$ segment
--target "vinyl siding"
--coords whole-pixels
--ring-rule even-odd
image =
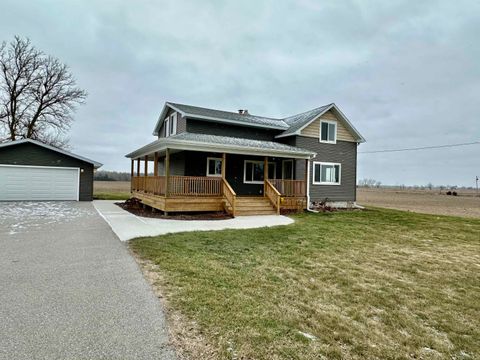
[[[186,126],[186,131],[193,133],[210,134],[214,135],[235,137],[258,140],[274,141],[274,136],[280,133],[280,131],[240,126],[231,125],[193,119],[187,119]]]
[[[355,142],[354,138],[347,128],[345,126],[342,121],[337,118],[330,110],[324,114],[318,119],[314,121],[306,127],[301,131],[301,135],[314,138],[319,139],[320,133],[320,124],[321,120],[332,120],[337,122],[337,141],[344,141]]]
[[[357,144],[353,142],[339,141],[335,144],[329,144],[321,143],[316,139],[308,137],[296,136],[295,139],[296,146],[302,147],[316,152],[317,156],[310,161],[310,201],[315,202],[321,201],[327,198],[331,201],[356,201],[356,183],[357,161]],[[313,162],[328,162],[341,164],[341,185],[319,185],[313,184]],[[296,161],[296,179],[303,179],[305,172],[305,161]]]
[[[93,198],[93,177],[94,169],[92,164],[80,160],[34,144],[28,143],[27,143],[0,148],[0,164],[19,165],[44,166],[63,167],[74,167],[83,169],[83,172],[80,172],[80,179],[79,200],[84,201],[91,201]]]

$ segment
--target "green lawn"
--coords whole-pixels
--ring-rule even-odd
[[[303,214],[294,216],[296,223],[287,227],[209,232],[186,233],[139,239],[130,242],[131,247],[139,256],[154,262],[160,270],[159,285],[172,311],[179,312],[189,321],[193,321],[215,351],[216,359],[328,359],[435,359],[439,358],[472,359],[480,357],[480,220],[426,215],[390,210],[372,209],[364,212],[339,212],[327,214]],[[308,339],[299,332],[315,335],[315,340]]]
[[[130,198],[130,193],[124,192],[94,192],[93,197],[97,200],[126,200]]]

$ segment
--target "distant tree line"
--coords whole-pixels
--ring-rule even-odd
[[[126,172],[121,172],[111,171],[99,170],[101,171],[96,171],[94,175],[94,180],[97,181],[130,181],[130,174]]]
[[[397,185],[382,185],[382,182],[369,178],[364,178],[359,180],[357,186],[365,188],[396,188],[404,190],[405,189],[424,190],[428,189],[429,190],[440,190],[440,192],[449,190],[451,191],[459,189],[468,189],[470,190],[475,188],[471,186],[469,187],[464,186],[460,187],[455,185],[435,185],[431,183],[424,185],[407,185],[403,184]]]

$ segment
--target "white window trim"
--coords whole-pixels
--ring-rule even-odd
[[[207,157],[207,161],[206,176],[213,177],[220,177],[222,176],[221,172],[220,174],[210,174],[209,171],[209,164],[210,160],[220,160],[218,161],[222,162],[222,158],[212,157]]]
[[[258,164],[264,164],[264,161],[250,160],[244,160],[244,177],[243,182],[247,184],[264,184],[264,181],[254,181],[246,180],[246,167],[247,163]],[[253,166],[252,168],[252,173],[253,171]],[[253,179],[253,176],[252,177]]]
[[[282,178],[283,180],[288,179],[294,179],[294,160],[292,159],[285,159],[287,160],[282,160]],[[291,173],[292,171],[291,176],[290,178],[285,178],[285,165],[283,165],[287,162],[292,162]]]
[[[313,171],[312,184],[315,185],[341,185],[342,166],[341,163],[321,162],[313,162]],[[322,165],[334,165],[332,166],[338,165],[339,167],[339,181],[338,183],[334,182],[322,182],[321,179],[321,173],[320,173],[320,181],[315,181],[316,169],[316,165],[320,165],[320,167],[321,168]],[[320,172],[321,172],[321,170],[320,168]]]
[[[337,121],[329,120],[320,120],[319,133],[319,140],[321,143],[336,144],[337,142],[337,135],[338,125]],[[322,123],[326,123],[335,125],[335,134],[334,139],[333,141],[327,140],[322,140]]]
[[[173,113],[170,118],[171,123],[172,127],[172,132],[171,130],[170,135],[176,135],[177,133],[177,113]]]
[[[165,120],[165,137],[169,137],[170,135],[170,117],[167,117]]]

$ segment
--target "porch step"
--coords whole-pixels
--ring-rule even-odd
[[[276,210],[270,202],[268,198],[262,197],[237,197],[236,202],[236,216],[261,215],[276,215]],[[231,208],[227,203],[227,208],[231,213]]]

